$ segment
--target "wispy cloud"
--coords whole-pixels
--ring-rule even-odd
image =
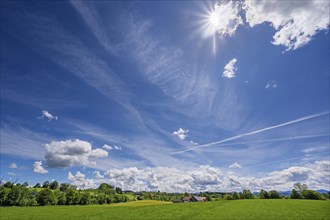
[[[43,144],[47,142],[51,138],[47,135],[40,133],[34,132],[28,129],[18,126],[13,126],[3,123],[0,130],[1,142],[1,146],[0,150],[1,154],[5,154],[12,155],[18,157],[38,160],[43,157]]]
[[[55,116],[51,114],[51,113],[46,110],[42,110],[42,115],[40,117],[41,119],[45,118],[49,120],[47,121],[58,120],[58,116]]]
[[[12,169],[17,169],[18,167],[16,163],[10,163],[8,167]]]
[[[72,5],[77,11],[81,16],[86,23],[86,24],[101,45],[107,50],[113,54],[118,55],[116,50],[114,46],[110,43],[107,32],[105,27],[102,23],[102,21],[97,10],[94,6],[94,3],[90,1],[86,1],[70,0],[70,2]]]
[[[6,31],[22,41],[27,43],[30,47],[43,55],[47,58],[78,77],[106,97],[118,103],[125,109],[138,121],[142,123],[142,119],[138,111],[134,108],[130,102],[131,95],[127,86],[111,68],[106,61],[98,57],[93,53],[75,36],[63,28],[63,27],[56,18],[49,13],[45,12],[36,12],[32,13],[26,10],[18,10],[15,11],[16,15],[8,16],[8,27]],[[22,30],[23,35],[17,35],[16,29]],[[9,24],[14,24],[11,27]]]
[[[115,146],[111,146],[106,144],[104,145],[103,145],[102,149],[103,147],[103,149],[111,151],[112,150],[120,150],[118,151],[122,150],[122,148],[118,146],[114,145]]]
[[[277,83],[273,80],[274,81],[267,82],[267,84],[265,86],[266,89],[271,88],[276,88],[277,87]]]
[[[256,134],[270,130],[285,126],[293,124],[310,119],[323,116],[329,114],[329,112],[321,112],[323,113],[319,113],[307,116],[290,121],[276,125],[260,129],[250,132],[234,136],[218,141],[192,147],[188,149],[176,152],[177,153],[181,153],[200,148],[208,147],[210,146],[217,145],[230,141],[238,139],[243,137],[252,135]]]
[[[232,164],[228,167],[230,168],[237,169],[242,168],[242,166],[236,162]]]

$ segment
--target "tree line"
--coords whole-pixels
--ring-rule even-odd
[[[123,192],[121,188],[112,186],[106,183],[101,183],[97,189],[77,189],[76,186],[65,183],[60,184],[56,181],[46,181],[42,184],[38,183],[31,187],[30,188],[27,182],[22,184],[18,183],[16,184],[8,182],[0,186],[0,206],[35,206],[58,205],[78,205],[101,204],[107,204],[125,202],[132,200],[142,200],[149,199],[154,200],[169,201],[189,195],[191,194],[186,193],[182,194],[178,193],[152,192],[143,191],[136,193],[132,191],[127,191]],[[305,184],[295,183],[290,195],[286,196],[283,196],[275,190],[265,191],[267,190],[261,190],[256,196],[249,190],[245,189],[240,192],[227,193],[213,192],[204,192],[193,194],[194,195],[206,197],[206,201],[223,200],[254,199],[310,199],[319,200],[330,199],[330,194],[321,194],[313,190],[309,190]],[[130,195],[130,200],[127,196]]]
[[[125,202],[128,200],[127,196],[123,194],[121,188],[112,186],[103,182],[97,189],[91,189],[79,190],[74,186],[67,183],[62,183],[60,184],[56,181],[49,182],[45,181],[42,185],[38,182],[34,187],[29,187],[27,182],[20,184],[14,184],[10,182],[6,182],[5,184],[0,186],[0,206],[31,206],[62,205],[78,205],[101,204],[107,204]]]
[[[260,191],[256,196],[252,194],[249,190],[244,189],[243,191],[238,193],[236,192],[223,195],[223,199],[227,200],[246,199],[253,199],[257,198],[262,199],[304,199],[319,200],[323,200],[330,199],[330,192],[322,194],[318,192],[313,190],[309,190],[306,184],[302,184],[298,182],[299,183],[295,183],[290,195],[288,196],[282,196],[278,191],[274,190],[267,191],[265,190],[260,190]]]

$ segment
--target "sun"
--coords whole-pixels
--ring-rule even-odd
[[[208,22],[215,28],[219,26],[219,17],[215,11],[214,11],[210,13],[208,18]]]

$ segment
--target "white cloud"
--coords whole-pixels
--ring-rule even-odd
[[[17,169],[18,167],[16,163],[10,163],[8,167],[12,169]]]
[[[229,36],[234,34],[237,29],[239,25],[243,24],[243,21],[239,13],[240,12],[239,8],[239,4],[238,4],[234,1],[229,1],[229,2],[222,4],[216,4],[214,7],[214,11],[211,13],[209,17],[209,21],[211,24],[219,34],[221,36],[229,35]]]
[[[267,83],[265,87],[266,89],[271,88],[276,88],[277,87],[277,83],[273,80],[274,81],[268,82]]]
[[[95,171],[92,173],[96,176],[94,177],[98,179],[104,178],[104,175],[101,175],[99,171]]]
[[[108,151],[115,149],[111,146],[106,144],[104,144],[102,148],[106,150],[110,150]]]
[[[243,167],[241,165],[236,162],[232,164],[228,167],[230,168],[237,169]]]
[[[47,171],[46,169],[42,167],[42,162],[40,161],[36,161],[35,163],[34,161],[33,168],[33,172],[37,173],[44,174],[48,173],[48,169]]]
[[[330,161],[316,161],[313,163],[309,163],[299,166],[294,166],[281,170],[271,172],[262,177],[246,176],[239,176],[232,172],[222,172],[219,168],[208,166],[201,166],[197,168],[189,170],[181,170],[177,168],[159,167],[149,167],[141,169],[134,167],[119,169],[109,169],[102,176],[98,171],[94,171],[95,179],[88,179],[84,174],[77,172],[74,176],[70,171],[68,174],[68,180],[79,188],[95,188],[99,183],[104,182],[120,187],[127,190],[141,191],[139,190],[153,191],[158,190],[168,192],[182,192],[186,191],[190,192],[211,191],[240,191],[245,188],[254,191],[259,191],[262,189],[269,190],[273,189],[282,191],[291,190],[295,182],[299,182],[307,184],[310,189],[323,189],[330,190],[329,180]]]
[[[102,148],[109,151],[114,150],[122,150],[122,148],[118,146],[114,145],[116,146],[112,146],[105,144],[105,146],[104,144]]]
[[[118,146],[115,145],[114,148],[116,150],[122,150],[122,148]]]
[[[231,78],[235,77],[236,76],[235,74],[236,69],[237,71],[237,67],[235,67],[235,65],[237,61],[237,60],[238,59],[234,58],[228,62],[224,68],[224,71],[222,77]]]
[[[191,140],[188,142],[191,143],[193,145],[198,145],[198,143]]]
[[[69,167],[75,165],[95,165],[95,162],[91,161],[90,162],[90,158],[95,158],[106,157],[108,156],[108,152],[100,148],[92,149],[92,145],[88,142],[77,139],[76,140],[54,141],[50,143],[45,145],[46,151],[45,156],[45,160],[46,164],[50,167]]]
[[[47,111],[46,110],[42,110],[42,114],[40,118],[44,119],[43,118],[49,119],[48,120],[48,121],[57,120],[58,120],[58,117],[53,115]]]
[[[188,136],[187,132],[188,134],[189,130],[185,130],[181,128],[179,128],[178,131],[174,131],[173,134],[174,135],[179,136],[177,137],[181,140],[186,140],[184,139]]]
[[[329,25],[329,1],[309,0],[311,1],[244,1],[243,8],[246,13],[246,21],[251,27],[265,22],[270,23],[273,28],[277,31],[273,37],[273,45],[282,45],[286,47],[286,50],[294,50],[305,45],[312,40],[312,37],[321,30],[326,30]]]
[[[73,185],[77,186],[78,190],[79,189],[96,188],[97,186],[94,180],[86,178],[86,175],[78,171],[74,176],[71,172],[68,173],[67,178],[70,182]]]

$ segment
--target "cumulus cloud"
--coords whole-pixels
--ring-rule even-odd
[[[10,163],[8,167],[12,169],[17,169],[18,167],[16,163]]]
[[[265,22],[270,24],[277,31],[273,37],[273,45],[282,45],[286,47],[286,50],[294,50],[305,45],[312,40],[312,38],[318,31],[328,29],[329,23],[329,1],[310,0],[308,1],[244,1],[243,8],[246,13],[246,21],[251,27]]]
[[[243,167],[241,165],[236,162],[232,164],[228,167],[230,168],[237,169]]]
[[[266,89],[271,88],[276,88],[277,87],[277,83],[273,80],[274,81],[268,82],[267,83],[265,87]]]
[[[77,171],[75,175],[74,175],[70,172],[68,172],[67,179],[69,180],[71,184],[77,186],[78,190],[79,189],[96,188],[97,186],[97,185],[93,179],[90,179],[86,178],[86,175],[78,171]]]
[[[189,130],[185,130],[181,128],[179,128],[178,131],[174,131],[173,134],[173,135],[177,136],[180,140],[186,140],[184,139],[188,136],[187,132],[188,134]]]
[[[45,156],[45,160],[46,164],[50,167],[68,167],[76,165],[94,165],[97,164],[89,159],[93,158],[99,158],[108,156],[108,152],[100,148],[92,149],[92,145],[89,142],[80,140],[79,139],[73,140],[69,139],[64,141],[54,141],[50,143],[45,145],[46,151]]]
[[[270,190],[274,189],[282,191],[291,190],[294,183],[299,182],[307,184],[310,189],[323,189],[330,190],[329,185],[330,179],[329,175],[330,169],[330,161],[314,161],[316,162],[298,166],[294,166],[281,170],[271,172],[263,177],[245,176],[240,176],[232,172],[222,172],[219,168],[208,166],[201,166],[197,168],[189,170],[181,170],[176,168],[160,167],[149,167],[141,169],[134,167],[119,169],[109,169],[102,176],[98,171],[94,171],[95,179],[89,179],[83,174],[78,172],[74,175],[69,171],[68,178],[72,184],[76,185],[80,188],[90,188],[97,187],[102,181],[127,190],[141,191],[142,190],[151,191],[182,192],[186,191],[190,192],[211,191],[240,191],[244,189],[250,189],[251,191]]]
[[[238,59],[234,58],[228,62],[224,68],[224,71],[222,77],[231,78],[232,78],[236,76],[235,73],[235,72],[237,69],[235,66],[235,65],[237,61],[237,60]]]
[[[47,171],[44,167],[43,169],[42,162],[40,161],[36,161],[35,163],[34,161],[33,168],[33,172],[37,173],[44,174],[48,173],[48,169]]]
[[[104,175],[100,175],[102,174],[98,171],[94,171],[93,173],[95,176],[95,178],[99,179],[104,178]]]
[[[229,36],[234,34],[239,26],[245,23],[253,27],[256,25],[264,23],[270,24],[276,31],[273,37],[272,43],[275,45],[281,45],[286,47],[286,51],[297,49],[309,43],[316,34],[320,31],[329,29],[329,9],[330,5],[329,1],[312,0],[306,1],[283,1],[279,0],[269,1],[260,0],[248,1],[244,1],[220,1],[220,3],[215,4],[213,11],[209,17],[209,22],[216,30],[220,36],[229,35]],[[243,21],[241,14],[245,13],[245,21]]]
[[[58,120],[58,117],[53,115],[47,111],[46,110],[42,110],[42,115],[40,117],[41,119],[45,118],[49,120],[47,121]]]
[[[105,144],[104,146],[103,144],[103,149],[110,151],[113,150],[122,150],[122,148],[118,146],[114,145],[116,146],[112,146]]]
[[[212,24],[221,37],[222,36],[229,35],[229,36],[234,34],[237,29],[239,25],[243,24],[243,21],[239,13],[240,12],[239,8],[239,4],[236,3],[236,1],[229,1],[229,2],[221,4],[215,4],[214,9],[209,18],[209,22]]]

